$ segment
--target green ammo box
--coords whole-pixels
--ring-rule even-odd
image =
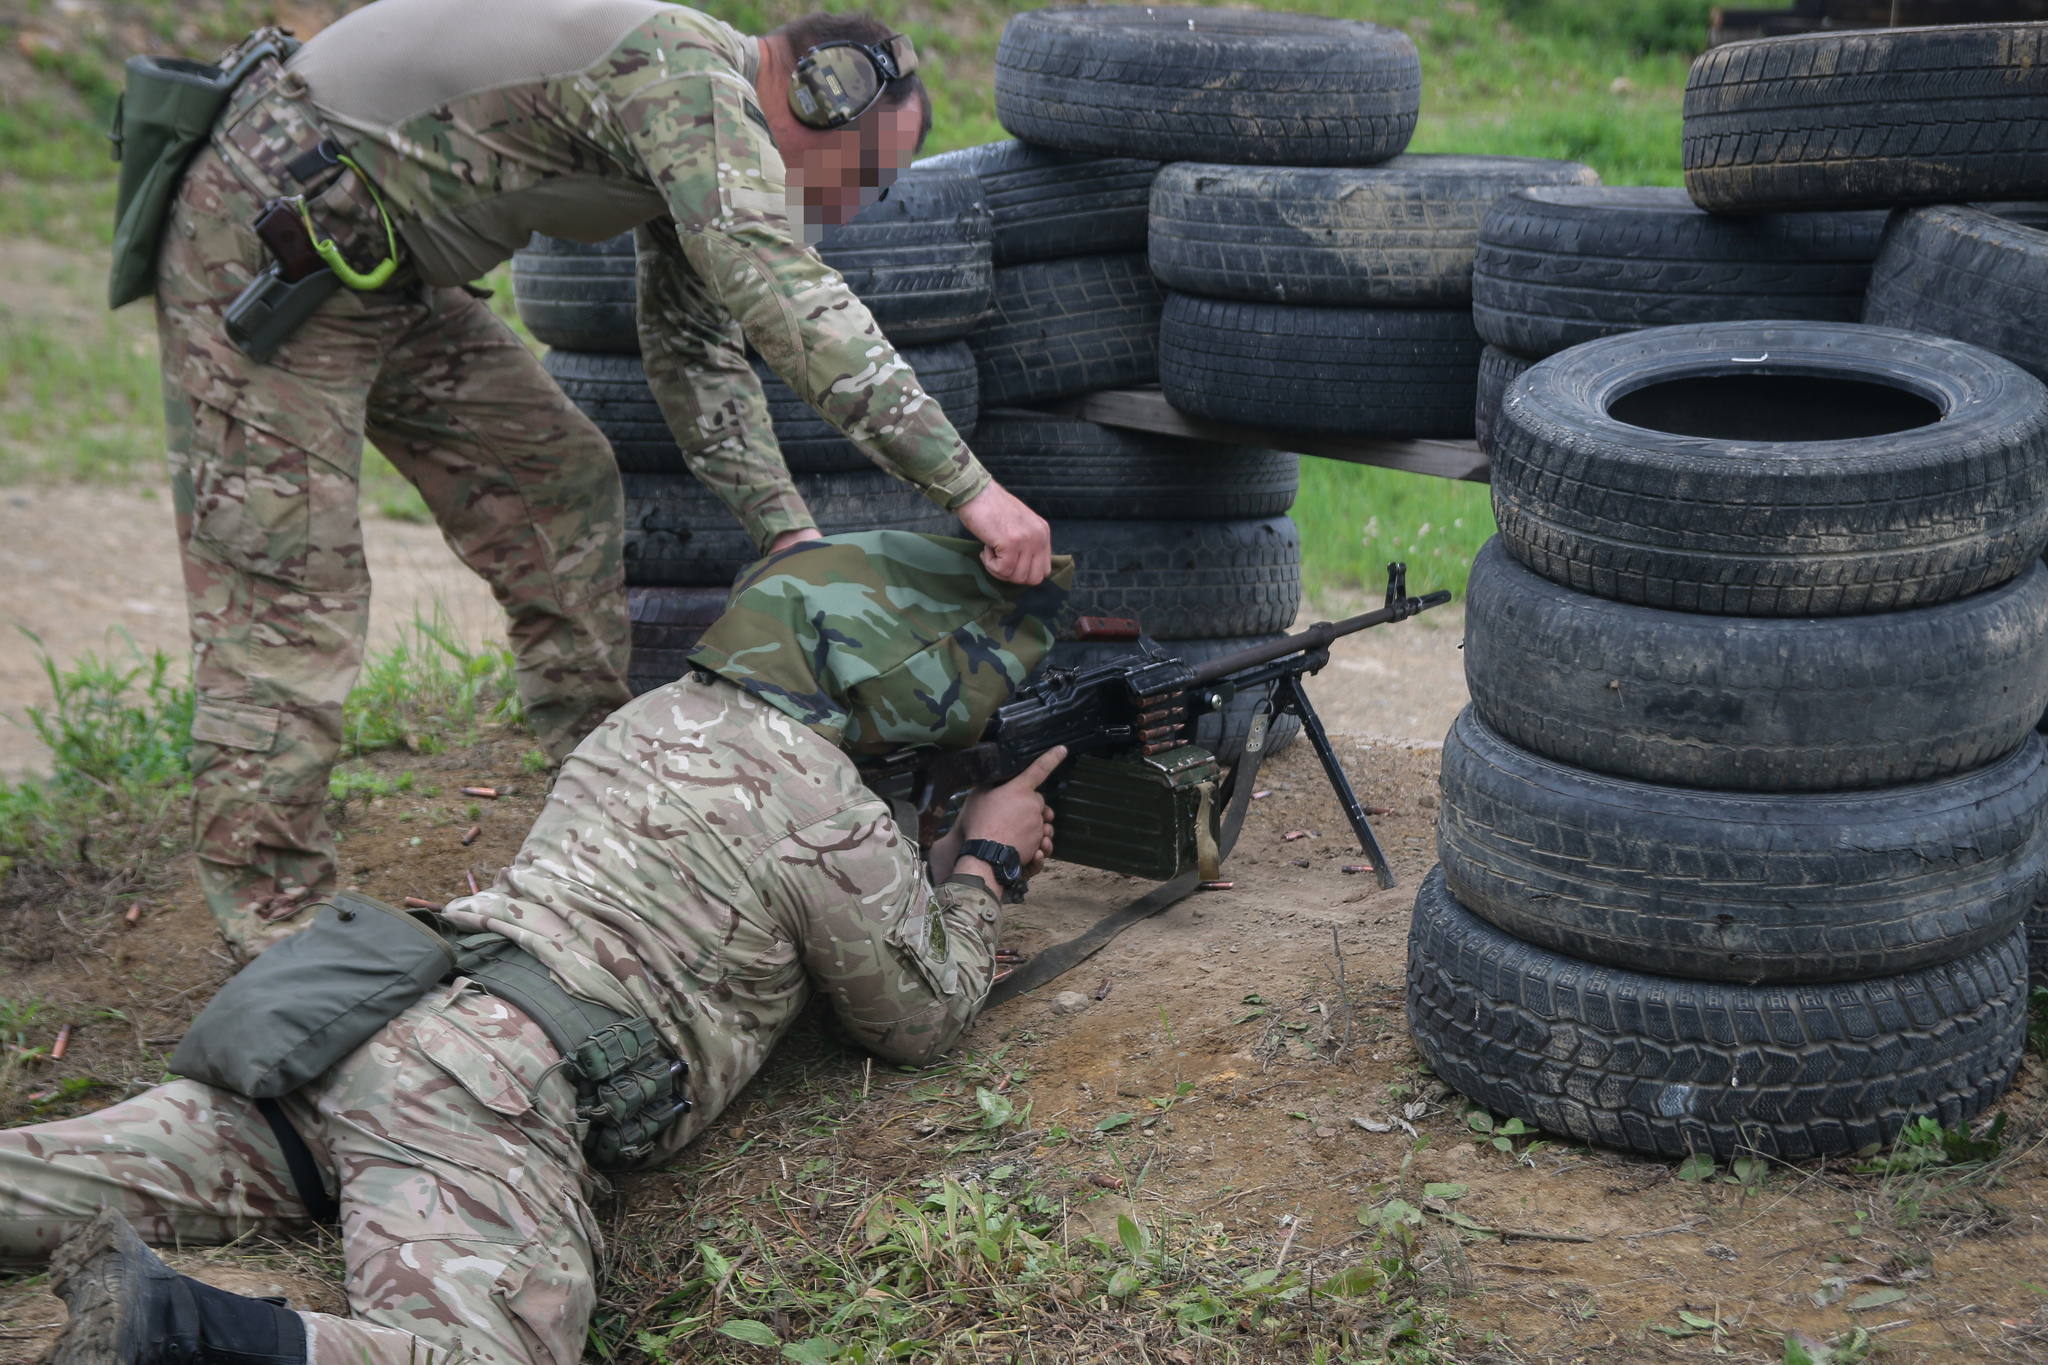
[[[1152,756],[1084,757],[1076,760],[1071,776],[1051,803],[1054,811],[1054,856],[1059,860],[1155,880],[1169,880],[1197,866],[1197,822],[1204,817],[1202,785],[1215,783],[1220,772],[1215,757],[1207,750],[1190,744]],[[1212,785],[1206,814],[1213,830],[1222,810]]]

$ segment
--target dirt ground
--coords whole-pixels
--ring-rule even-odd
[[[190,647],[169,494],[156,490],[61,484],[0,488],[0,719],[0,780],[16,780],[41,765],[45,750],[21,723],[27,706],[49,703],[50,691],[30,631],[61,666],[84,652],[125,654],[124,632],[146,653],[155,648],[181,659]],[[434,527],[371,516],[365,520],[365,542],[373,579],[371,649],[388,646],[415,615],[431,620],[437,607],[465,640],[479,640],[499,629],[499,611],[486,586],[455,558]]]
[[[1843,1163],[1774,1170],[1757,1185],[1680,1181],[1672,1164],[1546,1140],[1504,1153],[1469,1130],[1457,1100],[1419,1070],[1403,1024],[1404,945],[1414,888],[1433,859],[1435,747],[1342,737],[1339,749],[1363,799],[1392,810],[1376,822],[1401,883],[1390,891],[1340,869],[1357,858],[1305,744],[1273,759],[1228,872],[1235,889],[1203,893],[1132,929],[1069,977],[988,1012],[964,1046],[1026,1073],[1011,1098],[1033,1106],[1032,1129],[1080,1135],[1015,1156],[1066,1195],[1071,1229],[1105,1228],[1121,1210],[1145,1220],[1191,1217],[1276,1254],[1293,1231],[1290,1264],[1328,1275],[1357,1257],[1360,1208],[1435,1181],[1467,1187],[1454,1206],[1438,1201],[1424,1230],[1428,1292],[1466,1335],[1472,1361],[1779,1360],[1788,1329],[1823,1340],[1860,1326],[1876,1332],[1886,1361],[2048,1359],[2048,1296],[2040,1269],[2048,1243],[2042,1063],[2033,1055],[2004,1105],[2024,1153],[1989,1183],[1949,1189],[1850,1172]],[[911,1078],[884,1075],[821,1035],[794,1040],[679,1165],[694,1197],[739,1210],[791,1192],[790,1162],[883,1187],[949,1169],[943,1099]],[[130,1076],[129,1093],[152,1083],[171,1044],[228,967],[189,882],[135,925],[86,932],[87,951],[18,970],[9,986],[52,1002],[45,1021],[78,1020],[71,1053],[44,1078]],[[377,759],[378,768],[416,772],[416,791],[349,807],[341,827],[348,880],[379,897],[445,899],[507,862],[543,796],[512,737],[436,758]],[[1120,876],[1055,865],[1009,915],[1005,943],[1027,953],[1072,934],[1145,887]],[[238,1289],[267,1281],[303,1304],[334,1304],[336,1248],[320,1238],[222,1254],[186,1250],[180,1267]],[[673,1172],[630,1179],[609,1206],[613,1241],[630,1251],[677,1208],[684,1180]],[[62,1308],[30,1283],[0,1307],[0,1361],[32,1360]],[[626,1315],[660,1301],[672,1264],[627,1256],[616,1266],[607,1305]],[[0,1119],[15,1124],[119,1099],[111,1085]],[[797,1098],[824,1090],[845,1095],[840,1121],[822,1127]],[[1340,1053],[1343,1001],[1334,982],[1338,944],[1350,990],[1352,1046]],[[460,785],[508,788],[473,821]],[[1099,995],[1074,1016],[1053,1010],[1059,990]],[[1456,1233],[1448,1213],[1509,1235]],[[1133,1114],[1128,1134],[1094,1132],[1117,1113]],[[1163,1113],[1148,1101],[1193,1088]]]

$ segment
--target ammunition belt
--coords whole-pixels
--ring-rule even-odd
[[[583,1150],[592,1168],[604,1173],[626,1169],[653,1149],[664,1132],[693,1108],[687,1093],[688,1064],[670,1053],[650,1019],[628,1016],[565,991],[541,961],[502,935],[481,932],[458,940],[455,973],[522,1010],[550,1038],[577,1087],[577,1115],[589,1124]]]

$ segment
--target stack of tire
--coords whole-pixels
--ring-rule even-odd
[[[1272,637],[1291,626],[1300,603],[1300,542],[1289,510],[1298,484],[1297,458],[1290,453],[1132,431],[1086,421],[1061,408],[1089,393],[1158,383],[1162,294],[1147,262],[1148,206],[1161,161],[1223,129],[1230,107],[1263,107],[1258,117],[1300,122],[1316,98],[1306,87],[1288,93],[1277,44],[1267,43],[1259,59],[1239,64],[1234,41],[1320,25],[1323,21],[1209,10],[1093,8],[1024,13],[1011,18],[998,47],[997,115],[1016,140],[950,153],[925,161],[978,173],[996,220],[994,306],[986,323],[967,339],[979,360],[984,410],[973,446],[990,473],[1052,524],[1054,549],[1077,560],[1075,591],[1050,665],[1083,666],[1130,652],[1129,641],[1076,639],[1081,617],[1133,618],[1167,651],[1197,663]],[[1227,753],[1242,738],[1255,698],[1247,696],[1198,726],[1197,740]],[[1398,111],[1378,89],[1333,93],[1338,116],[1376,101]],[[1273,748],[1292,740],[1299,721],[1283,716],[1272,735]],[[1240,88],[1234,96],[1216,83],[1225,64]],[[1342,65],[1321,80],[1342,86]]]
[[[1684,189],[1538,190],[1502,201],[1484,224],[1474,282],[1475,323],[1488,344],[1477,417],[1482,448],[1504,388],[1534,361],[1590,339],[1645,327],[1749,319],[1866,322],[1970,340],[2048,378],[2048,345],[2031,320],[2043,296],[2041,225],[2048,222],[2048,94],[2048,24],[1973,24],[1907,29],[1828,32],[1726,44],[1703,54],[1690,71],[1684,105]]]
[[[1421,81],[1418,51],[1406,34],[1374,24],[1293,14],[1205,9],[1092,7],[1021,14],[1009,22],[997,54],[997,114],[1019,138],[1081,154],[1146,156],[1169,162],[1152,187],[1148,239],[1150,273],[1166,290],[1159,333],[1158,378],[1171,405],[1196,417],[1257,429],[1356,436],[1455,437],[1470,435],[1480,347],[1470,317],[1470,263],[1479,218],[1494,199],[1523,184],[1586,184],[1598,179],[1582,165],[1517,158],[1403,157],[1419,113]]]
[[[637,289],[633,237],[631,233],[590,246],[537,236],[513,261],[514,294],[527,327],[551,348],[543,363],[568,395],[606,433],[623,474],[626,498],[626,572],[634,634],[629,683],[638,694],[679,677],[685,655],[722,611],[732,579],[761,553],[724,501],[691,473],[647,382],[635,312]],[[955,170],[914,168],[895,183],[887,197],[828,235],[819,252],[861,298],[926,390],[964,434],[972,436],[980,403],[975,359],[962,340],[989,308],[992,221],[975,177]],[[958,522],[915,488],[885,472],[827,423],[757,356],[752,356],[785,461],[814,518],[826,533],[883,527],[958,535]]]
[[[1408,1008],[1415,1045],[1442,1079],[1482,1104],[1576,1138],[1663,1155],[1761,1153],[1790,1158],[1859,1151],[1925,1114],[1953,1127],[1997,1099],[2018,1066],[2027,1022],[2027,914],[2048,872],[2048,746],[2035,731],[2048,686],[2048,388],[2009,362],[1965,343],[1849,324],[1753,322],[1652,329],[1588,342],[1533,366],[1512,387],[1493,436],[1493,487],[1500,534],[1474,561],[1464,651],[1472,702],[1445,742],[1437,869],[1422,887],[1411,928]]]
[[[1480,361],[1473,431],[1482,450],[1491,450],[1493,423],[1507,385],[1537,361],[1587,341],[1651,327],[1762,319],[1857,322],[1885,225],[1885,213],[1868,211],[1772,212],[1737,217],[1706,212],[1677,187],[1563,186],[1526,189],[1495,203],[1480,230],[1472,281],[1472,321],[1485,346]]]

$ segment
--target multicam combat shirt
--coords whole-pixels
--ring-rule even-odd
[[[647,1160],[657,1163],[703,1130],[757,1071],[818,989],[862,1043],[890,1059],[924,1063],[948,1049],[976,1015],[991,983],[1001,915],[995,896],[971,877],[930,886],[919,851],[844,753],[805,725],[723,678],[697,672],[638,698],[613,715],[564,762],[547,804],[515,861],[488,891],[450,903],[446,916],[460,928],[501,932],[539,957],[576,993],[652,1019],[690,1066],[694,1109]]]
[[[723,495],[762,545],[783,529],[810,524],[780,458],[761,391],[731,324],[797,392],[876,460],[952,510],[982,490],[989,477],[839,276],[790,234],[783,163],[754,94],[758,44],[712,17],[660,0],[377,0],[317,34],[288,62],[281,88],[303,97],[384,196],[414,268],[429,284],[460,285],[508,259],[535,231],[592,243],[641,227],[641,330],[650,382],[696,472]]]

